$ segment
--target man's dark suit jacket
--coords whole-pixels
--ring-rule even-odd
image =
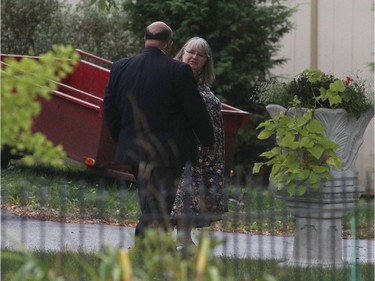
[[[155,153],[168,161],[169,165],[178,166],[183,165],[187,161],[195,162],[197,155],[196,138],[204,146],[214,145],[214,137],[212,125],[204,101],[197,89],[197,85],[190,66],[186,64],[168,57],[160,49],[152,47],[146,47],[141,53],[133,57],[121,59],[113,64],[104,99],[104,113],[106,121],[113,139],[117,140],[116,162],[120,164],[137,165],[139,161],[154,157]]]

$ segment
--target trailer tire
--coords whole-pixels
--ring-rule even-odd
[[[11,148],[7,146],[5,146],[1,151],[1,169],[5,169],[8,168],[10,161],[10,160],[15,159],[21,159],[24,155],[23,153],[19,152],[19,153],[15,155],[10,152],[11,150]]]
[[[1,169],[6,169],[9,165],[10,159],[11,161],[11,156],[10,152],[8,148],[3,148],[1,151]]]

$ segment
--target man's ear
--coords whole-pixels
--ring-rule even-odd
[[[170,38],[167,42],[167,48],[171,48],[173,44],[173,40],[171,39]]]

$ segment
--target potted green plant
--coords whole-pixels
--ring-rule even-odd
[[[277,195],[285,201],[292,214],[296,216],[296,226],[293,256],[287,263],[292,264],[342,265],[341,236],[341,220],[352,207],[360,195],[357,183],[355,162],[360,147],[363,141],[363,134],[374,114],[373,101],[373,93],[363,80],[350,78],[340,79],[331,74],[326,74],[317,69],[307,69],[288,82],[272,80],[258,87],[258,100],[265,104],[271,118],[261,123],[258,127],[261,131],[257,138],[264,139],[276,137],[276,145],[260,155],[267,160],[254,165],[253,172],[257,173],[263,165],[271,167],[270,178]]]
[[[258,129],[262,129],[258,136],[261,140],[275,136],[277,140],[276,145],[271,149],[261,154],[268,161],[256,163],[252,172],[257,173],[263,165],[272,166],[271,175],[274,186],[278,190],[286,186],[290,195],[298,194],[302,195],[306,190],[306,186],[318,186],[322,179],[330,179],[332,175],[332,168],[345,171],[348,167],[342,150],[343,140],[332,135],[337,131],[337,126],[329,128],[332,123],[338,123],[337,119],[341,118],[352,121],[349,125],[354,125],[354,129],[358,128],[359,122],[363,130],[358,131],[362,134],[356,138],[358,150],[362,142],[362,135],[373,115],[373,94],[363,82],[357,81],[350,77],[343,80],[316,69],[307,69],[288,82],[282,82],[275,80],[269,81],[258,88],[258,101],[267,105],[266,107],[272,118],[259,124]],[[333,116],[321,116],[330,111]],[[342,129],[349,129],[342,126],[346,124],[340,124]]]

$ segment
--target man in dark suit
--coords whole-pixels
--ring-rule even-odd
[[[178,183],[184,164],[196,162],[197,151],[196,138],[209,150],[214,150],[214,137],[212,125],[204,102],[197,89],[197,85],[189,65],[168,57],[173,43],[172,38],[172,31],[169,26],[162,22],[155,22],[146,27],[144,35],[145,45],[144,50],[136,56],[119,60],[113,64],[104,99],[104,116],[112,137],[117,141],[116,162],[130,166],[137,180],[140,203],[142,214],[135,231],[136,236],[144,236],[145,229],[149,227],[162,227],[166,229],[170,222],[170,213],[175,197]]]

